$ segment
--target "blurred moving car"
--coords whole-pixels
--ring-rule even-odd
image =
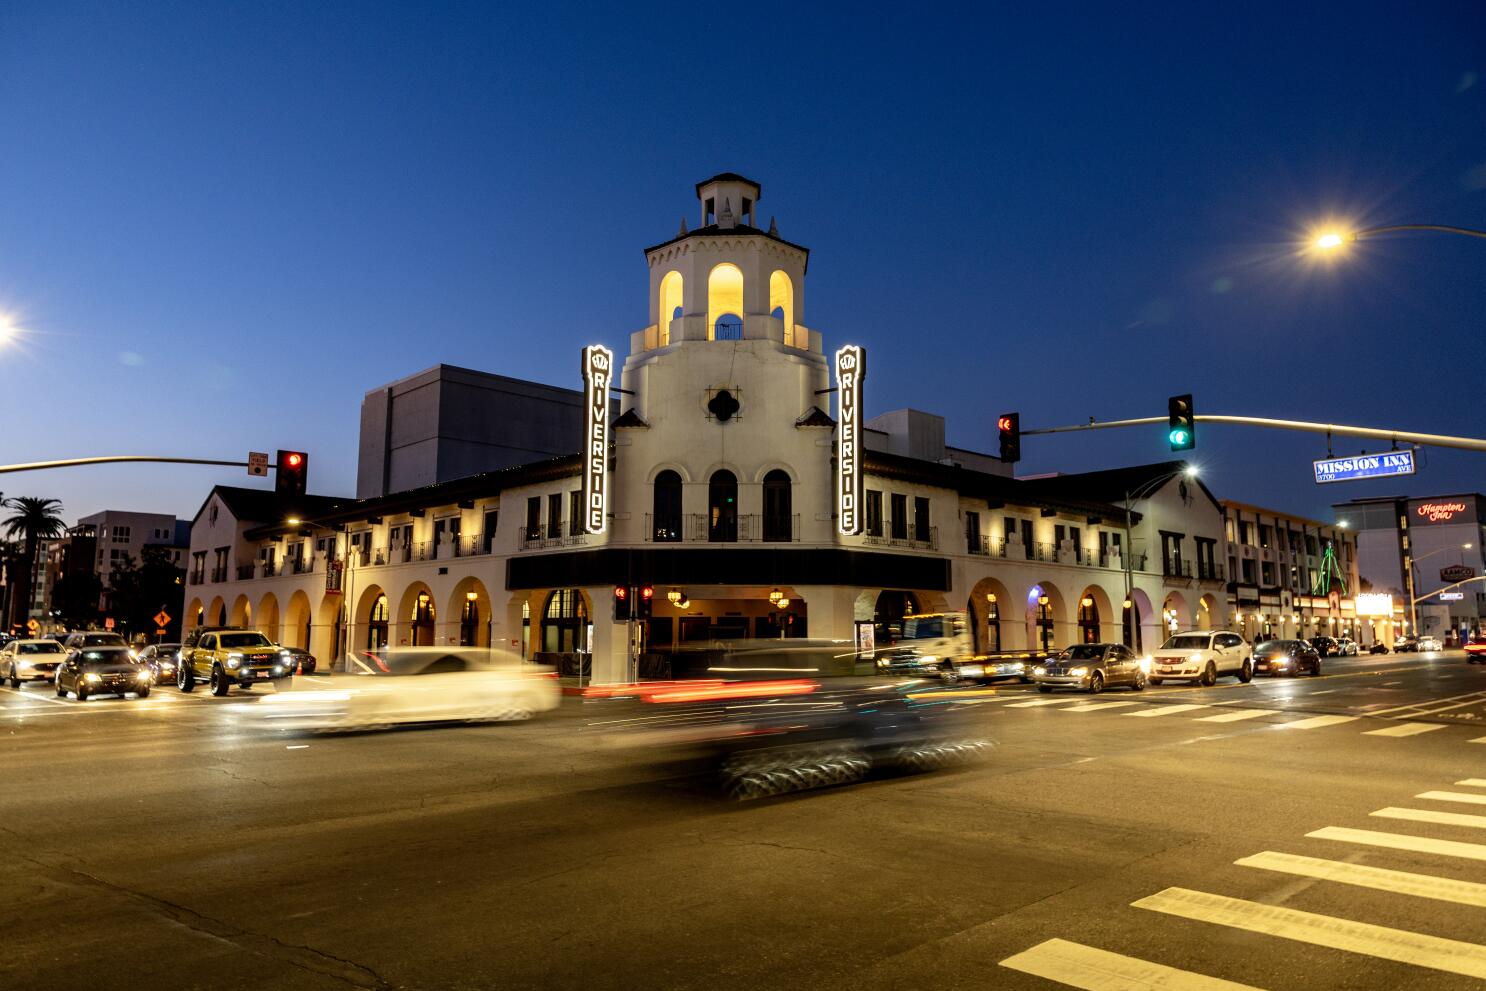
[[[397,647],[352,656],[348,677],[336,676],[336,689],[289,691],[264,700],[265,715],[277,726],[294,729],[327,730],[381,729],[400,724],[451,721],[520,721],[557,707],[562,693],[554,669],[528,663],[512,652],[497,649],[462,647]]]
[[[121,697],[131,693],[142,699],[150,695],[152,674],[149,668],[139,664],[130,655],[128,648],[114,645],[106,645],[75,649],[69,652],[57,673],[55,686],[57,697],[64,697],[72,691],[80,703],[97,694],[115,694]]]
[[[176,643],[159,643],[147,646],[138,652],[137,660],[149,668],[152,674],[152,683],[156,684],[167,683],[174,683],[176,677],[177,655],[181,645]]]
[[[1059,686],[1097,694],[1107,687],[1126,686],[1141,692],[1146,686],[1147,676],[1142,660],[1123,644],[1110,643],[1076,644],[1033,668],[1032,677],[1040,692],[1048,693]]]
[[[1358,656],[1360,652],[1359,646],[1355,641],[1348,637],[1344,637],[1336,639],[1337,649],[1337,656]]]
[[[1275,675],[1295,675],[1307,672],[1316,676],[1321,675],[1321,654],[1312,641],[1277,639],[1260,642],[1253,648],[1253,659],[1256,673]]]
[[[966,713],[983,700],[963,698],[954,688],[909,680],[892,683],[852,676],[850,666],[833,663],[840,656],[850,657],[854,647],[848,642],[739,641],[696,679],[589,687],[584,700],[593,713],[584,730],[612,745],[647,750],[659,759],[697,764],[717,776],[726,795],[740,801],[856,782],[879,769],[928,770],[977,757],[989,745],[964,723]]]
[[[1486,633],[1477,633],[1468,637],[1464,646],[1467,662],[1471,664],[1479,663],[1486,664]]]
[[[1243,684],[1252,681],[1253,669],[1248,644],[1237,634],[1220,631],[1188,631],[1173,635],[1150,656],[1149,681],[1151,685],[1160,685],[1166,680],[1188,681],[1210,686],[1220,677],[1232,674]]]
[[[1373,655],[1380,654],[1385,654],[1389,653],[1389,649],[1387,645],[1380,641],[1376,641],[1368,649],[1368,653]]]
[[[1442,645],[1439,639],[1431,635],[1426,635],[1418,638],[1416,649],[1421,652],[1436,652],[1443,649]]]
[[[51,639],[33,639],[13,640],[0,649],[0,679],[8,678],[12,687],[19,688],[25,680],[52,681],[59,666],[65,658],[66,652],[60,643]]]
[[[902,637],[879,652],[876,659],[878,673],[922,677],[938,677],[947,683],[967,679],[988,682],[1004,679],[1018,679],[1029,684],[1032,663],[1049,655],[1045,652],[1009,651],[976,655],[965,612],[953,612],[916,614],[904,616]]]
[[[1407,635],[1395,640],[1393,648],[1394,653],[1412,652],[1418,650],[1418,637],[1411,635]]]
[[[1307,641],[1315,650],[1320,657],[1332,656],[1338,653],[1339,647],[1339,641],[1328,636],[1317,636],[1311,638]]]
[[[290,676],[289,656],[259,631],[246,629],[224,629],[203,634],[196,641],[194,647],[183,645],[180,651],[176,675],[176,686],[183,692],[192,692],[197,682],[207,681],[214,696],[225,697],[234,685],[250,690],[254,684],[277,684]]]

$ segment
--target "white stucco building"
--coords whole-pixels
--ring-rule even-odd
[[[221,488],[208,497],[194,523],[185,623],[251,623],[285,643],[307,646],[321,657],[384,643],[487,643],[590,659],[596,681],[630,678],[632,656],[659,657],[678,644],[752,636],[811,636],[851,641],[863,621],[886,634],[905,612],[968,608],[982,651],[1120,638],[1127,609],[1137,638],[1148,648],[1173,628],[1228,626],[1225,580],[1216,549],[1224,539],[1223,510],[1179,462],[1017,481],[994,457],[945,446],[943,419],[911,409],[884,413],[866,423],[862,532],[843,535],[838,524],[835,385],[823,333],[805,323],[807,250],[755,222],[761,188],[741,176],[726,173],[698,184],[698,226],[648,249],[648,323],[630,336],[618,379],[604,532],[585,532],[579,455],[575,454],[360,500],[308,499],[291,520],[268,492]],[[653,587],[651,617],[635,625],[613,621],[615,588]],[[873,362],[890,363],[893,355],[869,355],[864,400],[871,406]]]

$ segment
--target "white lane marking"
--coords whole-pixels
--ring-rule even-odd
[[[1455,782],[1455,786],[1478,787],[1486,787],[1486,779],[1470,778]]]
[[[1175,714],[1181,712],[1207,708],[1208,706],[1200,704],[1177,704],[1175,705],[1159,705],[1140,712],[1121,714],[1127,716],[1149,718]]]
[[[1431,723],[1404,723],[1384,729],[1367,731],[1362,735],[1374,735],[1386,737],[1407,737],[1445,728],[1445,724]]]
[[[10,694],[12,694],[28,702],[46,702],[63,705],[68,704],[66,700],[55,697],[55,695],[46,695],[24,692],[23,690],[10,688],[0,689]]]
[[[1383,683],[1383,687],[1390,687],[1398,685],[1403,683],[1400,681],[1395,681],[1393,682]]]
[[[1482,701],[1486,701],[1486,692],[1480,691],[1417,703],[1413,703],[1390,708],[1372,711],[1369,715],[1381,715],[1413,709],[1426,710],[1423,714],[1441,712],[1473,704]],[[1445,706],[1440,704],[1448,702],[1454,702],[1464,699],[1457,704]],[[1436,708],[1428,708],[1432,706],[1439,706]]]
[[[1481,738],[1475,738],[1469,741],[1469,743],[1486,743],[1486,736]]]
[[[1486,884],[1297,855],[1266,851],[1234,861],[1236,865],[1251,867],[1413,896],[1486,908]]]
[[[309,749],[309,745],[287,745],[285,749],[290,750]]]
[[[1428,810],[1422,810],[1392,807],[1388,807],[1370,813],[1371,816],[1385,818],[1478,828],[1486,828],[1486,816]]]
[[[1115,991],[1119,989],[1140,991],[1260,991],[1251,986],[1211,977],[1055,938],[1001,961],[1000,966],[1087,991]]]
[[[1235,710],[1212,716],[1198,717],[1196,721],[1223,722],[1231,722],[1251,719],[1267,715],[1275,714],[1280,710],[1250,709],[1248,710]]]
[[[1044,699],[1038,699],[1022,702],[1016,702],[1006,707],[1010,708],[1033,707],[1060,704],[1078,701],[1080,696],[1069,696],[1067,697]]]
[[[1133,907],[1273,936],[1486,980],[1486,946],[1398,929],[1176,887],[1172,887],[1132,903]]]
[[[1285,729],[1308,730],[1353,721],[1360,717],[1339,715],[1321,715],[1281,724],[1275,728]]]
[[[1413,852],[1436,854],[1486,862],[1486,845],[1455,841],[1439,840],[1415,836],[1341,827],[1324,827],[1306,834],[1308,838],[1324,839]]]
[[[1486,795],[1439,791],[1429,791],[1413,796],[1417,798],[1431,800],[1486,805]]]
[[[1132,701],[1104,701],[1100,702],[1090,702],[1057,711],[1070,712],[1083,712],[1118,707],[1122,707],[1139,704]]]
[[[1331,689],[1329,690],[1322,690],[1309,693],[1311,695],[1316,696],[1335,693],[1336,689]]]

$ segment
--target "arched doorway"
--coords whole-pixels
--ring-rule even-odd
[[[200,599],[192,599],[187,607],[183,618],[182,629],[183,635],[204,624],[205,611]]]
[[[1080,600],[1077,621],[1081,643],[1091,644],[1100,642],[1100,617],[1097,602],[1091,592],[1086,591]]]
[[[681,541],[682,519],[682,479],[678,472],[668,469],[660,472],[654,480],[653,511],[650,539],[659,542],[677,542]]]
[[[1213,613],[1216,605],[1216,598],[1210,594],[1204,594],[1199,601],[1196,619],[1197,629],[1205,631],[1215,629]],[[1266,617],[1267,624],[1270,617]]]
[[[708,275],[708,331],[710,340],[741,339],[744,292],[744,281],[742,271],[735,265],[724,262],[714,267]]]
[[[252,608],[249,600],[246,595],[239,595],[234,602],[230,615],[231,620],[230,625],[237,627],[249,627],[252,622]]]
[[[905,616],[919,612],[918,600],[913,593],[905,590],[883,590],[877,598],[874,617],[874,639],[879,644],[896,642],[902,638],[904,629],[903,620]]]
[[[713,473],[709,481],[709,533],[708,538],[710,542],[737,542],[737,477],[729,470],[721,469]]]
[[[1002,625],[1003,611],[1012,600],[1005,586],[993,578],[983,578],[974,585],[967,602],[967,613],[971,627],[975,649],[981,653],[991,653],[1015,648],[1016,644],[1006,642]]]
[[[303,590],[297,590],[292,595],[285,609],[283,640],[287,645],[311,649],[312,624],[309,598]]]
[[[276,643],[282,642],[282,635],[279,629],[279,612],[277,598],[272,592],[266,592],[260,601],[257,612],[258,620],[258,627],[268,638]]]
[[[364,628],[366,632],[359,647],[353,643],[351,649],[379,650],[388,646],[389,638],[390,604],[384,590],[376,585],[372,585],[363,591],[357,606],[356,625]]]
[[[409,627],[406,640],[410,646],[432,646],[435,642],[435,623],[436,611],[431,592],[425,585],[419,583],[404,593],[404,611]]]
[[[588,652],[590,648],[588,641],[589,610],[587,601],[580,589],[556,589],[548,595],[544,608],[541,625],[541,650],[551,653]]]
[[[488,593],[482,583],[474,577],[467,577],[459,582],[451,594],[448,614],[458,618],[458,641],[461,646],[491,646],[490,637],[491,605]]]
[[[212,600],[206,611],[206,616],[201,625],[227,626],[227,607],[222,597],[218,596]]]
[[[1058,589],[1050,582],[1040,582],[1029,589],[1026,599],[1027,618],[1030,649],[1052,651],[1056,649],[1059,642],[1058,629],[1068,621],[1063,597]]]
[[[763,480],[763,540],[771,542],[789,542],[793,536],[793,525],[791,483],[790,475],[780,469],[773,469],[766,474]]]
[[[1163,632],[1168,637],[1189,626],[1191,621],[1184,598],[1178,593],[1171,591],[1163,602],[1162,617],[1164,625]]]

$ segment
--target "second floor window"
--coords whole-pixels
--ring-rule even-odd
[[[673,470],[666,469],[657,475],[654,482],[652,525],[652,539],[661,542],[675,542],[681,540],[682,514],[682,483],[680,475]]]
[[[930,541],[930,502],[928,498],[916,497],[914,501],[914,540],[926,543]]]
[[[972,554],[979,553],[981,549],[981,521],[979,512],[966,512],[965,517],[965,529],[967,544],[967,551]]]
[[[765,477],[763,483],[763,500],[764,506],[763,537],[764,541],[790,541],[793,536],[791,494],[791,480],[783,470],[773,469]]]
[[[892,493],[891,498],[890,533],[892,539],[902,540],[907,539],[908,518],[907,505],[907,495],[898,493]]]
[[[483,550],[487,553],[491,551],[497,528],[498,520],[498,510],[489,509],[484,512],[484,527],[482,535]]]
[[[537,495],[527,498],[525,531],[524,535],[527,540],[537,540],[541,538],[541,500]]]
[[[585,532],[584,510],[581,490],[572,490],[569,496],[569,535],[577,536]]]
[[[548,518],[547,537],[556,539],[562,536],[562,525],[563,493],[550,493],[548,497]]]
[[[880,538],[883,534],[883,507],[881,490],[866,490],[866,535]]]

